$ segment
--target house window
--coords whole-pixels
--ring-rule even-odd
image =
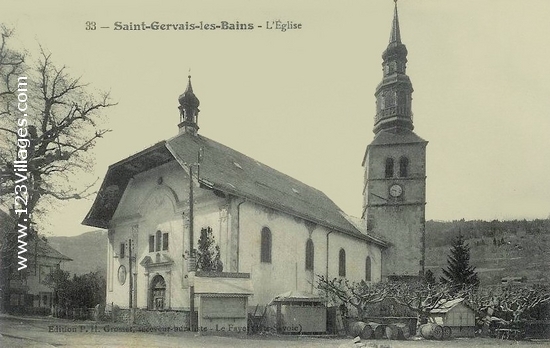
[[[345,251],[344,249],[340,249],[339,254],[339,276],[344,277],[346,276],[346,256]]]
[[[149,252],[154,252],[155,250],[155,236],[153,235],[149,235]]]
[[[400,177],[407,177],[408,175],[408,171],[409,161],[407,157],[402,157],[400,160],[400,168],[399,173]]]
[[[394,167],[394,162],[392,158],[388,158],[386,159],[385,170],[385,176],[386,178],[390,178],[393,177]]]
[[[168,233],[163,233],[162,246],[162,250],[168,250],[169,241],[168,237]]]
[[[122,260],[125,256],[125,243],[120,243],[120,251],[119,256]]]
[[[261,232],[261,262],[267,263],[271,263],[271,258],[272,240],[270,228],[264,227]]]
[[[314,265],[314,247],[312,239],[308,239],[306,243],[306,247],[305,256],[306,256],[305,263],[305,269],[308,270],[313,271]]]
[[[159,230],[154,234],[156,235],[149,235],[149,252],[162,251],[160,250],[167,251],[169,247],[169,237],[167,232],[163,233]]]
[[[370,281],[372,280],[371,269],[371,258],[368,256],[367,255],[365,266],[365,279],[366,281]]]
[[[41,283],[45,283],[48,279],[48,277],[51,273],[51,266],[41,265],[39,267],[39,282]]]
[[[156,233],[156,247],[155,251],[160,251],[161,249],[161,240],[162,234],[160,230],[159,229]]]

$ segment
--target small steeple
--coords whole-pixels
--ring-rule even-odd
[[[394,0],[395,4],[394,11],[394,16],[393,20],[391,33],[389,42],[392,43],[401,43],[401,39],[400,32],[398,16],[397,4],[397,0]]]
[[[179,96],[178,100],[180,105],[178,108],[180,111],[180,122],[178,126],[180,130],[180,133],[187,133],[192,135],[196,135],[199,128],[198,123],[198,114],[200,110],[198,108],[200,104],[199,100],[194,93],[191,82],[191,75],[189,75],[187,87],[184,93]]]
[[[411,105],[413,88],[409,78],[406,73],[407,56],[408,52],[406,47],[401,41],[400,29],[399,25],[397,5],[397,0],[394,0],[395,4],[394,13],[389,43],[382,55],[383,79],[376,89],[375,95],[377,99],[377,105],[374,126],[374,133],[378,134],[379,131],[384,130],[397,131],[414,129],[412,117]]]

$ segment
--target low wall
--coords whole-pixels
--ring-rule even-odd
[[[173,310],[167,311],[159,311],[139,309],[135,309],[134,325],[149,327],[182,327],[183,330],[188,331],[189,329],[189,311],[177,311]],[[126,323],[130,323],[131,314],[129,309],[118,309],[115,318],[115,322]]]

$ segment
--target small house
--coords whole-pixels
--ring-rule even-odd
[[[473,337],[475,333],[475,313],[473,309],[464,304],[464,298],[460,298],[454,300],[443,302],[438,307],[431,310],[429,321],[442,326],[446,326],[451,328],[451,337]]]
[[[28,237],[26,249],[26,269],[19,271],[14,269],[9,280],[9,310],[15,312],[21,313],[49,315],[53,306],[54,300],[54,294],[52,286],[48,281],[49,275],[57,269],[61,269],[64,262],[72,261],[72,259],[64,255],[49,245],[46,241],[39,237],[32,238]],[[0,240],[4,240],[6,234],[15,227],[12,215],[0,208]],[[0,292],[3,297],[5,291],[0,285]]]
[[[327,323],[326,307],[323,299],[319,296],[309,293],[294,291],[289,291],[275,297],[271,302],[268,317],[268,325],[276,329],[277,332],[285,334],[301,334],[326,333]]]

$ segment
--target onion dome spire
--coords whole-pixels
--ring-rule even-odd
[[[407,54],[408,54],[406,46],[401,42],[401,38],[398,15],[397,0],[395,0],[395,5],[392,26],[389,43],[382,55],[383,61],[383,80],[378,86],[375,93],[377,101],[376,113],[374,125],[374,132],[377,133],[382,130],[390,130],[394,131],[409,130],[413,130],[413,126],[411,106],[413,88],[410,80],[406,73]]]
[[[180,122],[178,126],[180,128],[180,132],[196,135],[199,128],[198,125],[198,114],[200,110],[198,108],[200,104],[199,100],[194,93],[191,82],[191,75],[189,75],[187,87],[183,94],[180,95],[178,99],[180,105],[178,108],[180,111]]]

